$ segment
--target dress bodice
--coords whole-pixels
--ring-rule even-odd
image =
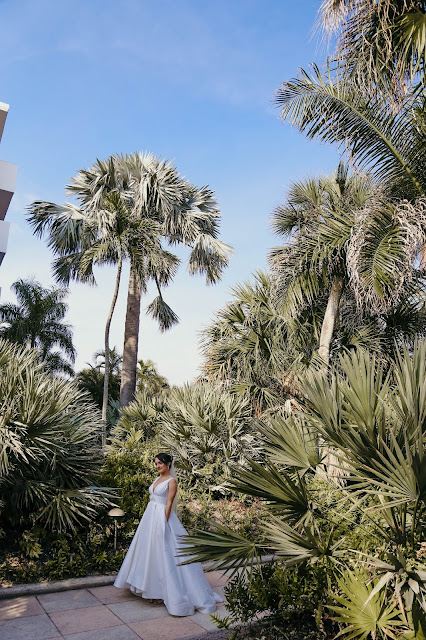
[[[161,482],[158,482],[159,478],[156,478],[149,488],[150,500],[152,502],[165,505],[167,504],[168,492],[168,488],[169,482],[171,478]]]

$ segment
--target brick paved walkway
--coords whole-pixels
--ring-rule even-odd
[[[92,588],[72,590],[35,596],[25,596],[0,601],[0,636],[1,640],[83,640],[175,640],[191,636],[199,636],[217,628],[209,614],[196,613],[192,616],[182,618],[170,616],[163,604],[151,602],[135,596],[127,589],[118,589],[112,586],[101,586]],[[215,591],[223,595],[223,588],[227,581],[227,577],[218,571],[206,573],[207,579]],[[226,605],[219,605],[218,609],[219,615],[226,615]]]

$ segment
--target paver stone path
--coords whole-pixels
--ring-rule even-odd
[[[202,636],[216,627],[209,614],[196,613],[192,616],[182,618],[170,616],[162,603],[154,602],[135,596],[127,589],[117,589],[113,585],[83,589],[79,589],[40,595],[13,598],[0,601],[0,636],[1,640],[83,640],[175,640],[188,637]],[[223,596],[223,588],[228,578],[220,572],[214,571],[205,574],[213,589]],[[219,615],[226,615],[225,606],[218,605]]]

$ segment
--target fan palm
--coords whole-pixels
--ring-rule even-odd
[[[360,589],[345,615],[354,618],[354,602],[358,608],[358,622],[365,625],[366,617],[376,615],[376,625],[393,626],[394,613],[377,594],[386,594],[386,603],[395,598],[405,610],[424,618],[426,610],[426,570],[416,552],[424,537],[426,510],[425,418],[426,414],[426,342],[414,344],[412,349],[405,348],[395,359],[388,373],[364,350],[341,356],[339,367],[329,378],[324,370],[309,372],[300,384],[304,399],[301,412],[285,420],[279,417],[268,425],[259,427],[266,441],[269,463],[265,468],[252,463],[250,470],[238,468],[238,474],[228,482],[242,493],[263,498],[270,514],[265,521],[263,549],[272,547],[287,565],[322,562],[328,567],[331,585],[337,584],[338,567],[349,569],[364,559],[374,578],[373,588],[364,590],[363,603],[359,604],[362,594]],[[324,512],[318,504],[318,495],[313,480],[323,466],[322,455],[316,455],[311,445],[320,438],[326,448],[334,448],[340,465],[350,474],[350,482],[333,488],[350,507],[344,513],[338,499],[334,512],[329,506]],[[217,566],[237,566],[247,562],[257,549],[247,543],[244,553],[240,540],[234,555],[230,549],[232,534],[216,531],[212,522],[213,533],[196,535],[188,540],[194,559],[213,557]],[[381,553],[359,553],[338,531],[342,517],[353,525],[364,519],[377,537],[370,549],[382,548]],[[294,436],[295,425],[299,436]]]
[[[191,478],[196,477],[200,479],[206,477],[209,483],[220,478],[219,485],[229,474],[229,469],[232,462],[243,464],[247,455],[255,456],[257,448],[256,439],[257,433],[255,420],[251,417],[251,409],[249,399],[242,397],[238,397],[228,391],[221,390],[211,384],[200,383],[193,385],[185,385],[181,388],[175,387],[167,394],[161,416],[160,440],[174,454],[177,467]]]
[[[254,413],[258,413],[267,408],[275,407],[282,402],[292,389],[290,371],[295,369],[297,360],[302,352],[308,350],[307,344],[303,341],[300,330],[294,340],[289,340],[289,330],[280,307],[273,296],[274,280],[266,274],[257,272],[253,283],[248,282],[234,287],[232,300],[217,312],[215,321],[203,332],[201,342],[204,359],[201,377],[217,384],[230,385],[233,391],[250,395]],[[298,344],[303,342],[303,348],[297,349]]]
[[[63,357],[62,350],[73,363],[76,355],[72,340],[72,331],[70,326],[63,321],[68,308],[64,301],[68,293],[67,289],[57,288],[46,289],[37,281],[18,279],[11,287],[17,298],[18,304],[4,303],[0,305],[0,336],[18,344],[27,345],[38,350],[39,358],[45,365],[48,370],[74,375],[70,363]],[[52,351],[58,346],[61,351]]]
[[[90,402],[87,394],[79,390],[75,384],[49,374],[38,360],[38,351],[0,339],[0,504],[2,521],[12,528],[18,523],[24,522],[29,525],[36,521],[46,528],[60,530],[72,528],[93,519],[101,508],[107,507],[110,503],[108,493],[94,486],[102,461],[100,445],[101,421],[99,412]]]
[[[148,306],[147,311],[159,324],[160,330],[165,331],[178,322],[178,318],[162,297],[162,287],[169,285],[175,274],[179,261],[177,257],[162,247],[162,243],[189,245],[191,250],[188,262],[188,270],[192,275],[204,272],[208,285],[217,282],[228,263],[230,247],[218,239],[220,214],[212,191],[205,187],[196,187],[180,176],[175,166],[149,153],[134,153],[130,155],[111,156],[106,162],[99,162],[88,171],[80,172],[70,187],[83,206],[95,211],[104,198],[116,192],[125,200],[134,220],[142,226],[146,224],[154,225],[156,229],[155,237],[158,250],[147,255],[144,270],[137,269],[131,259],[123,354],[121,397],[120,402],[123,407],[131,400],[135,391],[141,296],[150,280],[154,282],[159,294]]]
[[[144,225],[138,224],[130,215],[126,204],[119,194],[113,193],[104,199],[96,211],[96,216],[84,207],[77,207],[71,204],[59,205],[52,203],[36,201],[30,206],[28,219],[36,234],[40,236],[47,234],[48,244],[56,257],[53,266],[54,275],[58,281],[67,284],[73,279],[81,282],[96,283],[93,271],[94,266],[108,264],[116,265],[117,269],[113,295],[105,326],[104,339],[105,364],[104,368],[102,414],[104,422],[104,434],[103,439],[105,445],[107,408],[109,400],[110,358],[109,338],[111,322],[119,291],[123,261],[128,258],[141,271],[144,267],[144,259],[147,251],[155,251],[154,231],[148,220]]]

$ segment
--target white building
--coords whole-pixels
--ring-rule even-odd
[[[0,265],[6,252],[10,223],[4,220],[12,197],[15,189],[17,170],[17,166],[0,160]],[[10,106],[0,101],[0,142],[2,137],[7,114]]]

